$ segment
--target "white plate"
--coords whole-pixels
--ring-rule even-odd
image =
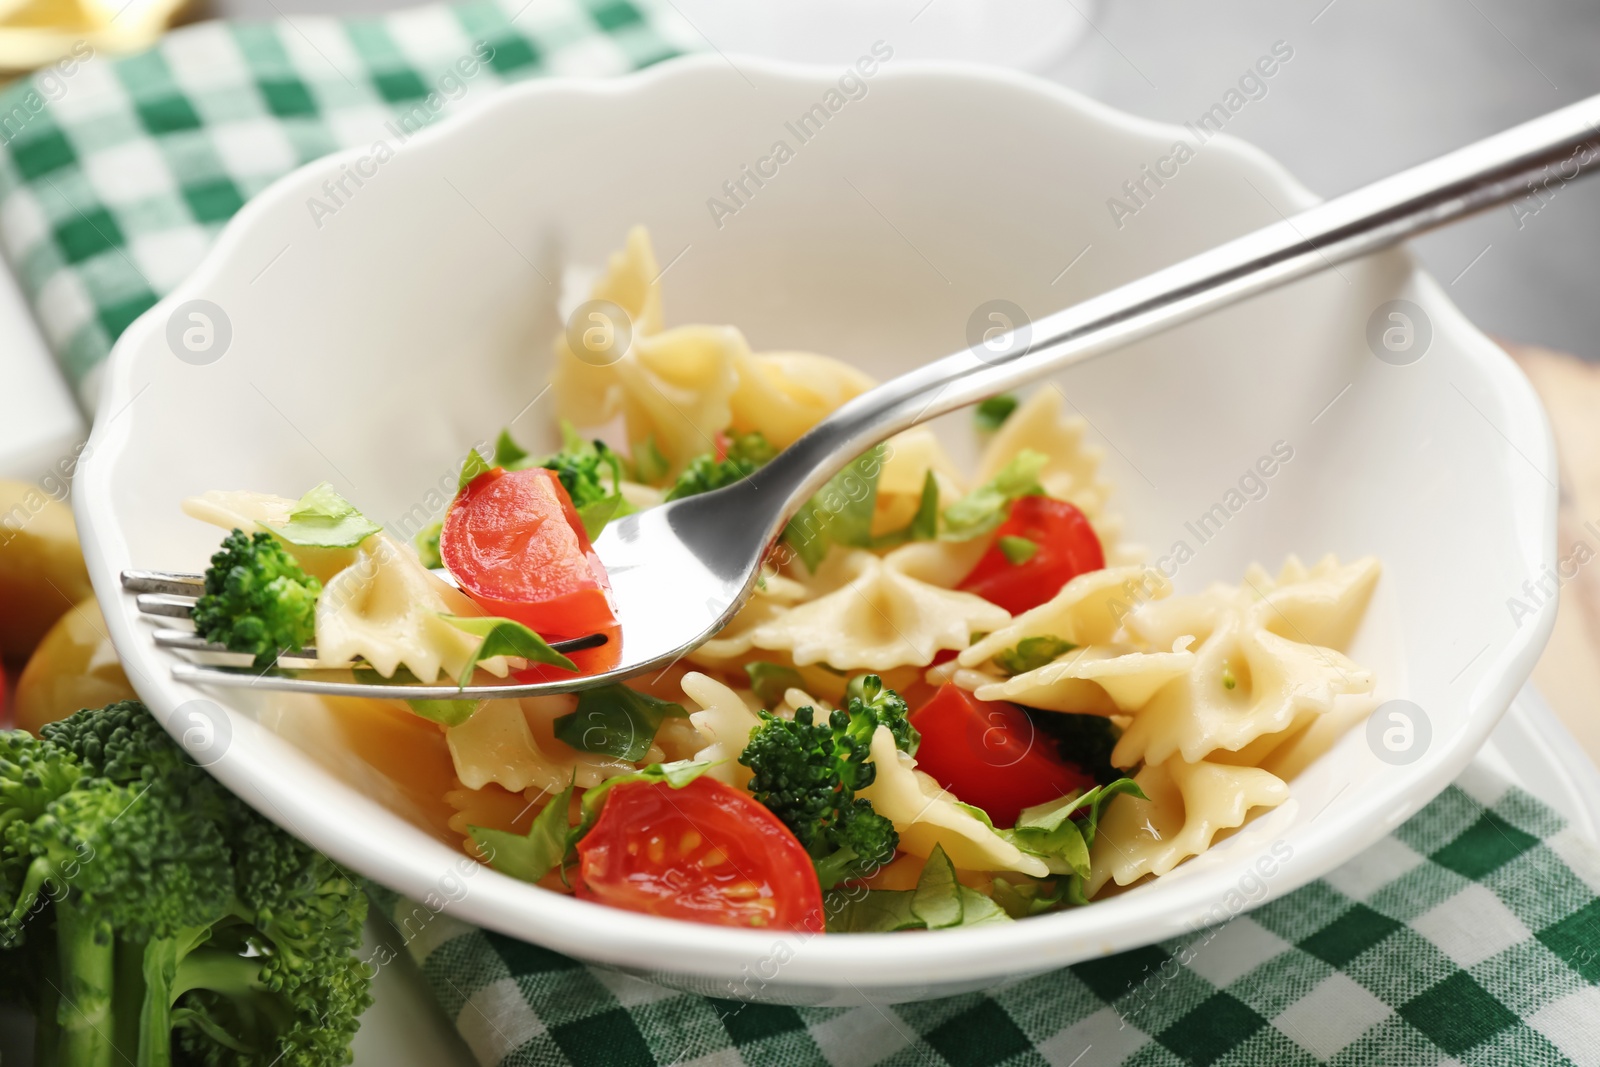
[[[201,567],[218,535],[178,511],[182,497],[213,487],[253,487],[293,496],[326,477],[380,521],[395,521],[450,475],[468,446],[526,410],[547,380],[559,261],[597,265],[635,222],[650,224],[664,263],[668,322],[737,322],[757,347],[831,351],[883,377],[965,345],[969,324],[998,296],[1037,316],[1310,204],[1314,198],[1262,153],[1220,136],[1206,141],[1132,217],[1114,218],[1105,202],[1188,133],[1128,117],[1035,79],[977,67],[880,63],[863,99],[835,99],[836,71],[702,55],[607,83],[547,80],[510,88],[459,119],[416,135],[380,166],[358,150],[320,160],[278,182],[239,212],[197,273],[125,332],[106,370],[102,412],[75,501],[93,581],[134,686],[177,735],[204,749],[214,774],[266,814],[358,871],[416,897],[454,874],[462,856],[409,821],[384,782],[346,751],[311,739],[320,704],[234,690],[208,694],[178,684],[116,576],[123,567]],[[1352,657],[1377,672],[1383,696],[1407,696],[1431,719],[1431,742],[1402,767],[1380,761],[1358,728],[1293,782],[1294,799],[1169,876],[1091,907],[1007,926],[906,936],[794,938],[680,924],[555,895],[490,871],[475,871],[457,918],[685,987],[778,1000],[834,1003],[935,997],[1169,937],[1205,920],[1262,850],[1281,839],[1295,855],[1269,889],[1280,895],[1342,863],[1426,803],[1469,762],[1529,674],[1555,617],[1553,603],[1512,618],[1506,600],[1554,563],[1554,446],[1529,383],[1401,252],[1341,268],[1064,374],[1055,381],[1105,441],[1127,527],[1159,559],[1280,440],[1295,457],[1176,573],[1181,590],[1239,576],[1253,558],[1377,554],[1386,570]],[[839,108],[731,217],[706,205],[745,164],[759,165],[796,115]],[[173,347],[198,299],[229,325],[230,345],[212,362],[185,361]],[[1409,366],[1380,361],[1368,343],[1399,299],[1429,340]],[[345,167],[368,176],[331,216],[313,209]],[[197,698],[215,700],[215,745],[178,710]],[[969,420],[957,414],[940,424],[952,446],[970,452]],[[538,407],[518,427],[548,426],[554,412]]]

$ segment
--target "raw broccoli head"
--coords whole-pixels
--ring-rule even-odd
[[[205,575],[204,592],[192,611],[196,630],[203,638],[225,645],[229,650],[252,654],[258,668],[270,667],[280,654],[297,651],[314,641],[315,605],[322,588],[317,578],[308,575],[277,539],[265,531],[251,536],[236,528],[224,540]]]
[[[285,834],[219,786],[175,745],[140,703],[130,701],[83,712],[45,728],[43,739],[0,733],[0,890],[0,917],[18,934],[0,947],[0,994],[48,974],[78,1010],[59,1014],[41,997],[27,997],[41,1018],[40,1067],[128,1062],[157,1067],[194,1063],[222,1067],[335,1067],[349,1062],[348,1046],[368,999],[369,969],[355,957],[367,905],[354,883],[332,862]]]
[[[776,452],[759,431],[747,434],[732,435],[724,458],[719,461],[712,452],[693,458],[665,495],[665,500],[669,501],[710,491],[734,484],[748,476],[774,458]]]
[[[892,858],[899,839],[890,821],[875,812],[869,802],[855,793],[873,783],[876,768],[868,759],[871,738],[880,725],[889,728],[899,749],[913,752],[919,736],[907,719],[906,703],[875,676],[867,676],[858,695],[818,723],[812,707],[798,709],[792,721],[764,712],[738,761],[753,770],[749,791],[791,829],[812,857],[825,889],[846,878],[865,876]]]

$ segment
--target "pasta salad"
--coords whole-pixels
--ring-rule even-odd
[[[929,929],[1008,921],[1077,906],[1171,870],[1288,795],[1292,778],[1373,707],[1374,676],[1344,655],[1380,573],[1376,560],[1288,562],[1185,596],[1124,541],[1098,451],[1050,385],[976,407],[977,469],[964,472],[926,426],[902,433],[857,459],[804,508],[772,550],[750,601],[723,630],[665,671],[575,694],[499,700],[341,701],[340,713],[399,716],[407,745],[449,755],[433,797],[448,812],[435,828],[493,869],[558,892],[653,915],[737,927],[838,932]],[[213,491],[184,502],[188,514],[228,530],[194,614],[197,631],[264,666],[296,654],[367,679],[470,682],[475,673],[534,681],[614,666],[622,636],[593,540],[613,518],[747,478],[828,413],[875,382],[839,360],[805,352],[754,352],[734,326],[665,326],[658,264],[645,231],[636,227],[590,294],[622,310],[631,328],[622,350],[597,360],[578,333],[556,338],[553,390],[563,446],[539,456],[502,431],[491,456],[470,452],[440,522],[407,545],[325,483],[294,499],[247,491]],[[590,646],[563,655],[551,644],[583,636]]]

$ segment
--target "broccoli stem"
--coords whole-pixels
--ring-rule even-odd
[[[57,1016],[60,1026],[58,1062],[76,1067],[112,1067],[116,1050],[110,1038],[113,1030],[112,1001],[115,966],[115,941],[110,922],[83,916],[74,904],[65,898],[56,904],[57,940],[61,974],[61,988]]]
[[[119,1061],[125,1060],[130,1051],[138,1047],[140,1040],[141,1007],[144,999],[143,958],[144,944],[118,938],[115,949],[115,985],[113,1005],[115,1024],[112,1033],[113,1044],[120,1054]]]
[[[212,928],[205,926],[187,929],[171,937],[155,939],[147,943],[143,953],[141,983],[143,990],[143,1000],[139,1015],[142,1040],[138,1047],[136,1067],[171,1067],[171,1035],[174,1025],[174,1008],[178,999],[188,990],[209,984],[207,980],[212,977],[225,977],[231,987],[241,980],[217,966],[196,965],[191,954],[207,940]],[[259,974],[260,962],[234,956],[249,974]]]

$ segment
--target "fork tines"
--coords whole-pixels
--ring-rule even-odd
[[[136,594],[136,607],[146,615],[189,620],[199,596],[204,593],[204,576],[191,573],[142,570],[125,570],[120,577],[124,589]],[[207,641],[190,629],[162,627],[153,631],[153,642],[161,647],[185,651],[224,655],[248,661],[248,654],[235,652],[221,644]],[[317,650],[308,646],[279,657],[280,666],[299,672],[316,666]],[[564,653],[597,647],[607,641],[604,634],[593,634],[578,638],[550,643],[552,649]],[[212,678],[219,672],[236,673],[224,667],[209,668],[190,665],[188,669],[175,672],[183,677],[195,677],[198,673]],[[262,671],[252,670],[251,675],[261,679]],[[280,679],[285,682],[301,680],[292,676]]]

